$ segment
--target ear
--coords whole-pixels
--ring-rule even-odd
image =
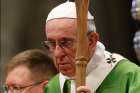
[[[42,82],[41,85],[43,89],[44,89],[47,84],[48,84],[48,80],[46,80]]]
[[[88,36],[89,42],[89,48],[91,49],[97,46],[96,45],[96,44],[99,39],[99,37],[98,33],[94,32],[91,32]]]
[[[92,56],[94,53],[96,48],[96,44],[99,39],[99,37],[98,33],[94,32],[90,32],[88,36],[89,43],[88,50],[89,48],[89,53],[90,57],[88,58],[92,57]]]

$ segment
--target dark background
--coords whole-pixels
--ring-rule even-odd
[[[0,76],[1,86],[2,84],[4,71],[3,70],[4,64],[9,61],[9,59],[19,52],[20,52],[27,49],[34,48],[41,48],[41,42],[45,39],[45,35],[44,31],[45,27],[45,20],[49,11],[54,7],[59,4],[66,1],[67,0],[1,0],[1,47]],[[121,54],[137,64],[139,64],[136,57],[133,47],[133,40],[134,34],[138,29],[139,27],[134,19],[132,18],[130,10],[131,8],[131,4],[132,0],[90,0],[90,5],[89,9],[91,13],[95,16],[95,21],[97,29],[97,32],[99,32],[101,40],[105,45],[107,50],[111,52],[116,52]]]

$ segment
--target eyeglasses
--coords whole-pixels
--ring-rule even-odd
[[[26,88],[30,87],[35,86],[42,83],[42,80],[41,82],[37,82],[29,85],[23,86],[19,86],[15,85],[11,86],[5,85],[4,88],[4,93],[9,93],[10,90],[10,93],[22,93]]]
[[[55,51],[54,50],[56,47],[56,45],[59,45],[59,47],[64,48],[72,48],[74,45],[75,40],[73,39],[63,39],[65,40],[56,41],[48,40],[43,42],[43,45],[48,49],[51,51]]]

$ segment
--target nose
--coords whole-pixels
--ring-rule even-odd
[[[59,45],[56,45],[54,52],[54,56],[57,58],[62,57],[65,55],[64,48]]]

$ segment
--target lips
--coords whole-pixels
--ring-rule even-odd
[[[59,63],[59,68],[65,68],[69,67],[70,64],[66,63],[61,63],[60,65]]]

